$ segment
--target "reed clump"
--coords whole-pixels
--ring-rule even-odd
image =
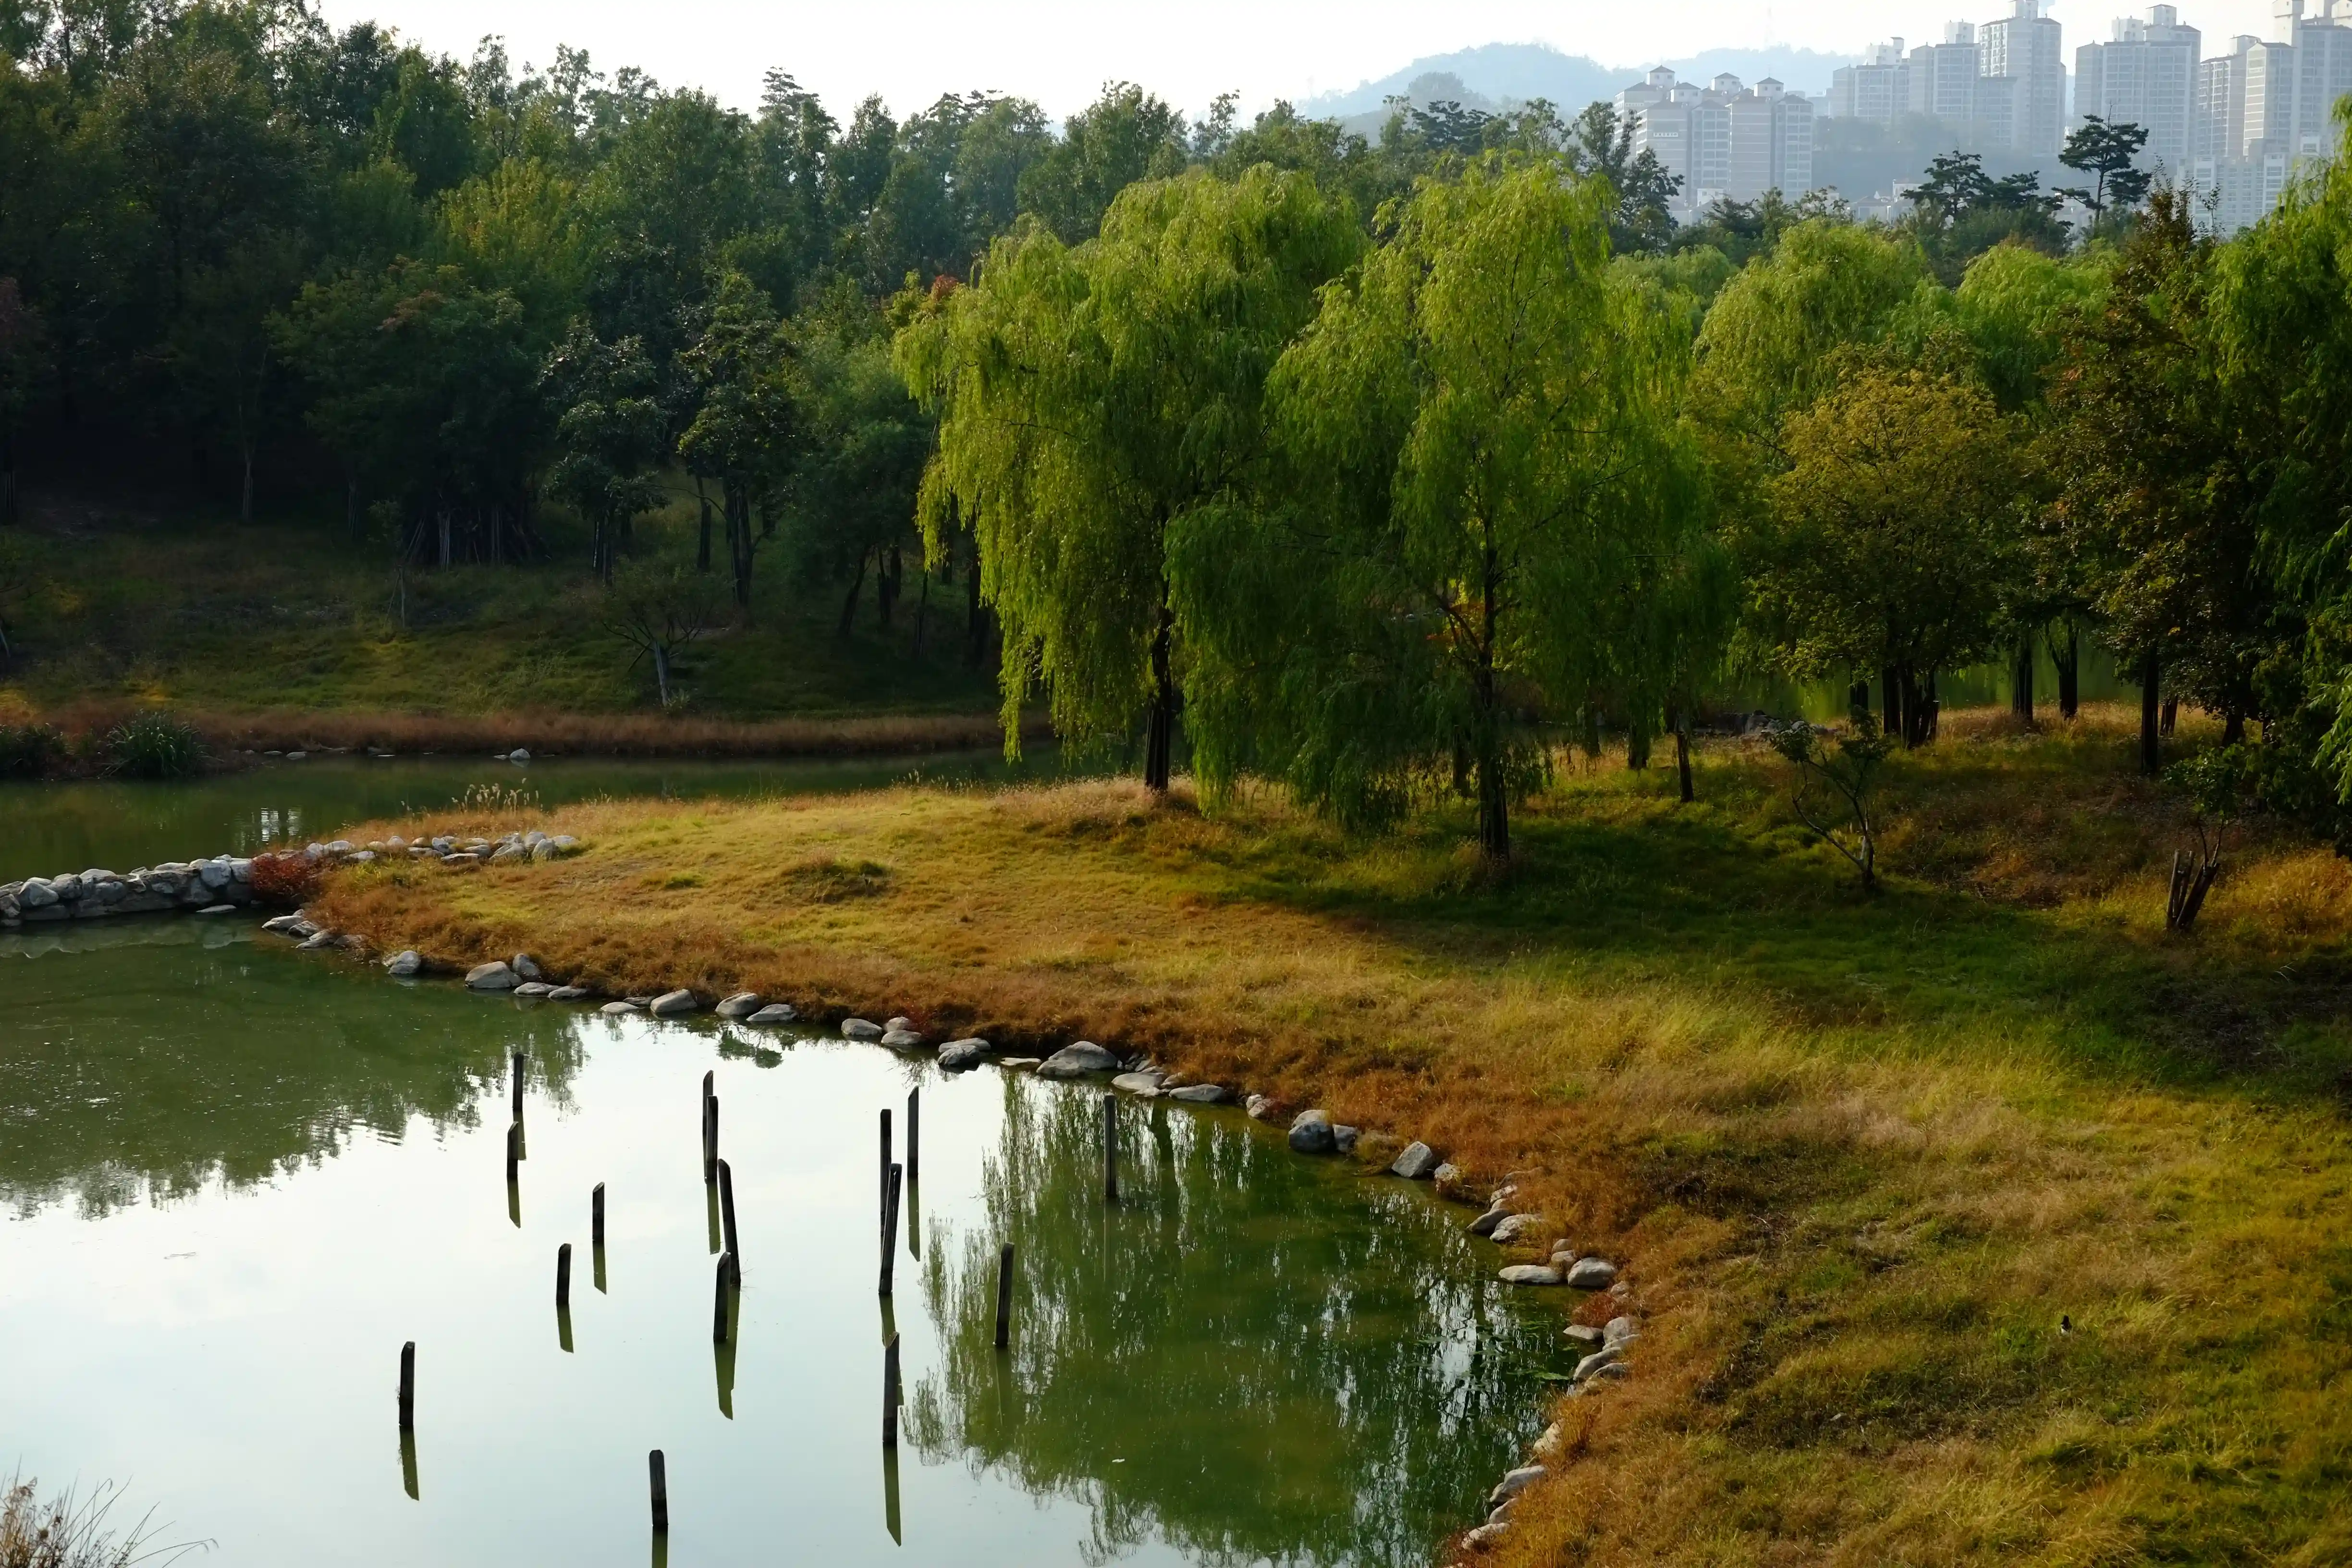
[[[1868,897],[1787,816],[1785,767],[1761,747],[1730,742],[1702,752],[1698,805],[1678,806],[1671,772],[1563,757],[1555,789],[1519,817],[1523,853],[1502,878],[1465,873],[1466,809],[1438,809],[1381,838],[1352,838],[1254,789],[1213,805],[1111,780],[991,793],[905,787],[855,796],[734,804],[599,804],[552,815],[588,846],[576,859],[459,875],[404,863],[341,871],[314,906],[324,921],[455,964],[526,947],[558,973],[620,994],[681,984],[786,997],[820,1018],[905,1012],[929,1031],[1042,1047],[1082,1036],[1151,1050],[1171,1065],[1374,1130],[1367,1147],[1423,1137],[1484,1179],[1513,1173],[1551,1233],[1622,1260],[1631,1297],[1584,1308],[1645,1319],[1630,1382],[1562,1405],[1568,1474],[1525,1495],[1488,1561],[1504,1563],[2326,1562],[2351,1539],[2340,1464],[2352,1447],[2352,1340],[2341,1321],[2352,1257],[2345,942],[2352,870],[2274,827],[2246,836],[2189,941],[2164,931],[2164,870],[2180,806],[2136,775],[2119,716],[2032,731],[1954,723],[1937,746],[1889,765],[1883,892]],[[856,897],[815,898],[789,868],[870,866]],[[456,812],[377,831],[481,831]]]

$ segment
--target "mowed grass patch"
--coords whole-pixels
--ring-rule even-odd
[[[559,814],[589,847],[576,860],[459,874],[403,864],[338,874],[320,918],[452,963],[518,950],[610,991],[758,989],[829,1016],[907,1012],[937,1037],[973,1032],[1013,1045],[1106,1038],[1375,1130],[1371,1151],[1423,1136],[1486,1178],[1515,1171],[1553,1232],[1619,1258],[1645,1328],[1629,1383],[1560,1405],[1570,1454],[1490,1556],[1500,1563],[2336,1563],[2352,1552],[2352,1230],[2341,966],[2352,876],[2276,830],[2249,831],[2191,940],[2161,931],[2162,868],[2181,820],[2163,792],[2133,777],[2122,721],[2101,714],[2059,734],[1958,733],[1891,770],[1887,891],[1874,899],[1788,824],[1780,763],[1738,745],[1705,752],[1696,806],[1675,805],[1670,777],[1572,761],[1520,820],[1521,861],[1496,879],[1460,848],[1465,820],[1443,808],[1382,838],[1351,839],[1255,791],[1205,811],[1185,793],[1160,805],[1124,782],[991,793],[931,789],[719,807],[607,804]],[[402,829],[511,825],[442,816]]]

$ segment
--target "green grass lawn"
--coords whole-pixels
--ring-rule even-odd
[[[78,701],[124,698],[225,712],[295,709],[457,714],[535,709],[604,715],[654,707],[652,674],[600,628],[600,590],[584,570],[585,544],[561,514],[542,521],[551,559],[525,566],[463,566],[396,574],[386,542],[352,543],[338,519],[268,520],[247,526],[215,511],[156,510],[36,497],[20,529],[31,580],[12,619],[25,651],[0,683],[22,703],[47,710]],[[965,584],[932,584],[922,651],[915,648],[920,564],[912,561],[893,626],[879,627],[870,572],[851,637],[835,634],[845,584],[797,581],[781,542],[761,549],[750,625],[726,617],[681,660],[689,712],[728,720],[887,713],[983,712],[994,707],[994,679],[964,660]],[[690,496],[636,528],[640,552],[692,559],[696,511]]]

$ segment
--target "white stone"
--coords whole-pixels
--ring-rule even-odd
[[[17,899],[21,905],[27,910],[47,907],[59,902],[59,897],[53,885],[45,879],[35,877],[26,879],[18,890]]]
[[[691,1013],[697,1010],[698,1004],[691,990],[681,988],[659,994],[651,1001],[648,1010],[656,1016],[674,1016]]]
[[[587,987],[576,985],[562,985],[551,989],[548,994],[548,999],[553,1001],[576,1001],[587,998],[591,993]]]
[[[520,978],[507,962],[493,961],[474,966],[467,973],[465,983],[471,988],[488,991],[510,991],[520,983]]]
[[[899,1028],[890,1028],[882,1036],[879,1043],[887,1047],[898,1049],[908,1049],[921,1047],[924,1043],[924,1038],[920,1034],[910,1029]]]
[[[526,748],[517,747],[506,755],[508,761],[518,763],[528,763],[531,759],[531,754]]]
[[[887,1020],[885,1026],[886,1032],[898,1031],[912,1031],[914,1027],[914,1021],[906,1016],[897,1016]]]
[[[1549,1473],[1549,1467],[1538,1463],[1516,1468],[1507,1472],[1489,1496],[1489,1505],[1499,1504],[1515,1497]]]
[[[384,961],[384,967],[390,975],[396,978],[413,977],[421,973],[423,966],[421,956],[415,950],[404,950]]]
[[[1498,1205],[1490,1208],[1470,1222],[1466,1228],[1474,1235],[1490,1236],[1505,1218],[1510,1217],[1508,1209]]]
[[[1318,1108],[1300,1111],[1292,1122],[1287,1136],[1289,1148],[1303,1154],[1328,1154],[1336,1152],[1337,1144],[1331,1121],[1327,1112]]]
[[[1640,1338],[1639,1326],[1630,1315],[1620,1315],[1610,1320],[1603,1331],[1604,1343],[1616,1346],[1628,1344]]]
[[[1438,1168],[1440,1162],[1435,1152],[1426,1143],[1415,1141],[1401,1152],[1390,1167],[1391,1173],[1410,1180],[1426,1179]]]
[[[544,998],[555,988],[542,981],[530,981],[517,986],[513,993],[517,997],[530,998]]]
[[[1118,1090],[1148,1098],[1157,1097],[1161,1091],[1162,1075],[1155,1071],[1139,1071],[1121,1074],[1112,1079],[1112,1088]]]
[[[1222,1086],[1211,1084],[1187,1085],[1165,1091],[1171,1099],[1188,1103],[1220,1104],[1228,1102],[1232,1097],[1230,1091]]]
[[[1499,1271],[1498,1278],[1506,1283],[1526,1286],[1559,1286],[1563,1282],[1559,1270],[1544,1265],[1520,1264],[1505,1267]]]
[[[1603,1347],[1580,1359],[1571,1375],[1573,1383],[1582,1383],[1602,1368],[1618,1361],[1622,1353],[1622,1347],[1604,1343]]]
[[[604,1005],[600,1010],[603,1015],[613,1016],[637,1014],[643,1011],[642,1005],[625,1000],[616,1000]]]
[[[1617,1272],[1614,1265],[1597,1257],[1580,1258],[1569,1269],[1566,1281],[1573,1288],[1585,1290],[1597,1290],[1605,1289],[1615,1282]]]
[[[864,1018],[852,1017],[844,1020],[840,1026],[840,1033],[844,1037],[866,1041],[878,1041],[885,1032],[882,1026]]]
[[[729,995],[719,1003],[715,1010],[719,1017],[730,1019],[746,1019],[761,1010],[762,999],[758,994],[743,992]]]
[[[1536,1214],[1517,1214],[1509,1215],[1497,1222],[1490,1233],[1491,1238],[1499,1245],[1510,1245],[1517,1242],[1529,1231],[1542,1223],[1542,1215]]]
[[[750,1024],[762,1026],[776,1026],[792,1023],[796,1017],[796,1011],[790,1004],[770,1004],[760,1008],[744,1021]]]
[[[1082,1040],[1063,1047],[1045,1058],[1037,1070],[1042,1079],[1070,1079],[1118,1069],[1120,1064],[1116,1055],[1099,1045]]]
[[[543,977],[541,969],[530,956],[525,953],[518,953],[509,962],[516,973],[525,981],[537,981]]]
[[[942,1069],[951,1072],[969,1070],[980,1066],[990,1047],[989,1042],[980,1037],[968,1037],[942,1045],[938,1056],[938,1062]]]
[[[1249,1095],[1244,1103],[1245,1113],[1253,1119],[1263,1120],[1272,1120],[1275,1112],[1275,1103],[1266,1096],[1256,1094]]]

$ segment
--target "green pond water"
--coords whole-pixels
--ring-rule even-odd
[[[297,953],[248,921],[158,917],[0,934],[0,1464],[52,1485],[114,1479],[176,1540],[233,1564],[609,1563],[1419,1564],[1482,1511],[1484,1493],[1533,1437],[1549,1384],[1571,1363],[1558,1292],[1509,1293],[1493,1279],[1498,1255],[1424,1188],[1290,1154],[1278,1133],[1230,1110],[1123,1102],[1121,1202],[1101,1196],[1099,1086],[1062,1087],[993,1068],[950,1078],[923,1054],[474,995],[447,982],[400,983],[338,954]],[[730,1345],[712,1342],[718,1216],[699,1163],[699,1083],[713,1072],[738,1210],[743,1279]],[[919,1088],[921,1140],[887,1301],[878,1297],[878,1112],[889,1109],[903,1159],[908,1095]],[[33,864],[120,864],[162,857],[143,820]],[[226,788],[180,820],[249,821],[294,799],[289,771],[242,804]],[[526,1158],[512,1189],[503,1172],[511,1052],[526,1053]],[[905,1393],[896,1456],[881,1445],[883,1343],[900,1334]],[[402,1342],[417,1343],[416,1435],[401,1444],[394,1392]],[[992,1348],[996,1257],[1017,1247],[1011,1349]],[[665,1450],[673,1527],[665,1543],[648,1527],[646,1451]],[[555,1310],[557,1247],[575,1251],[570,1313]],[[607,1247],[590,1249],[590,1191],[608,1192]]]

